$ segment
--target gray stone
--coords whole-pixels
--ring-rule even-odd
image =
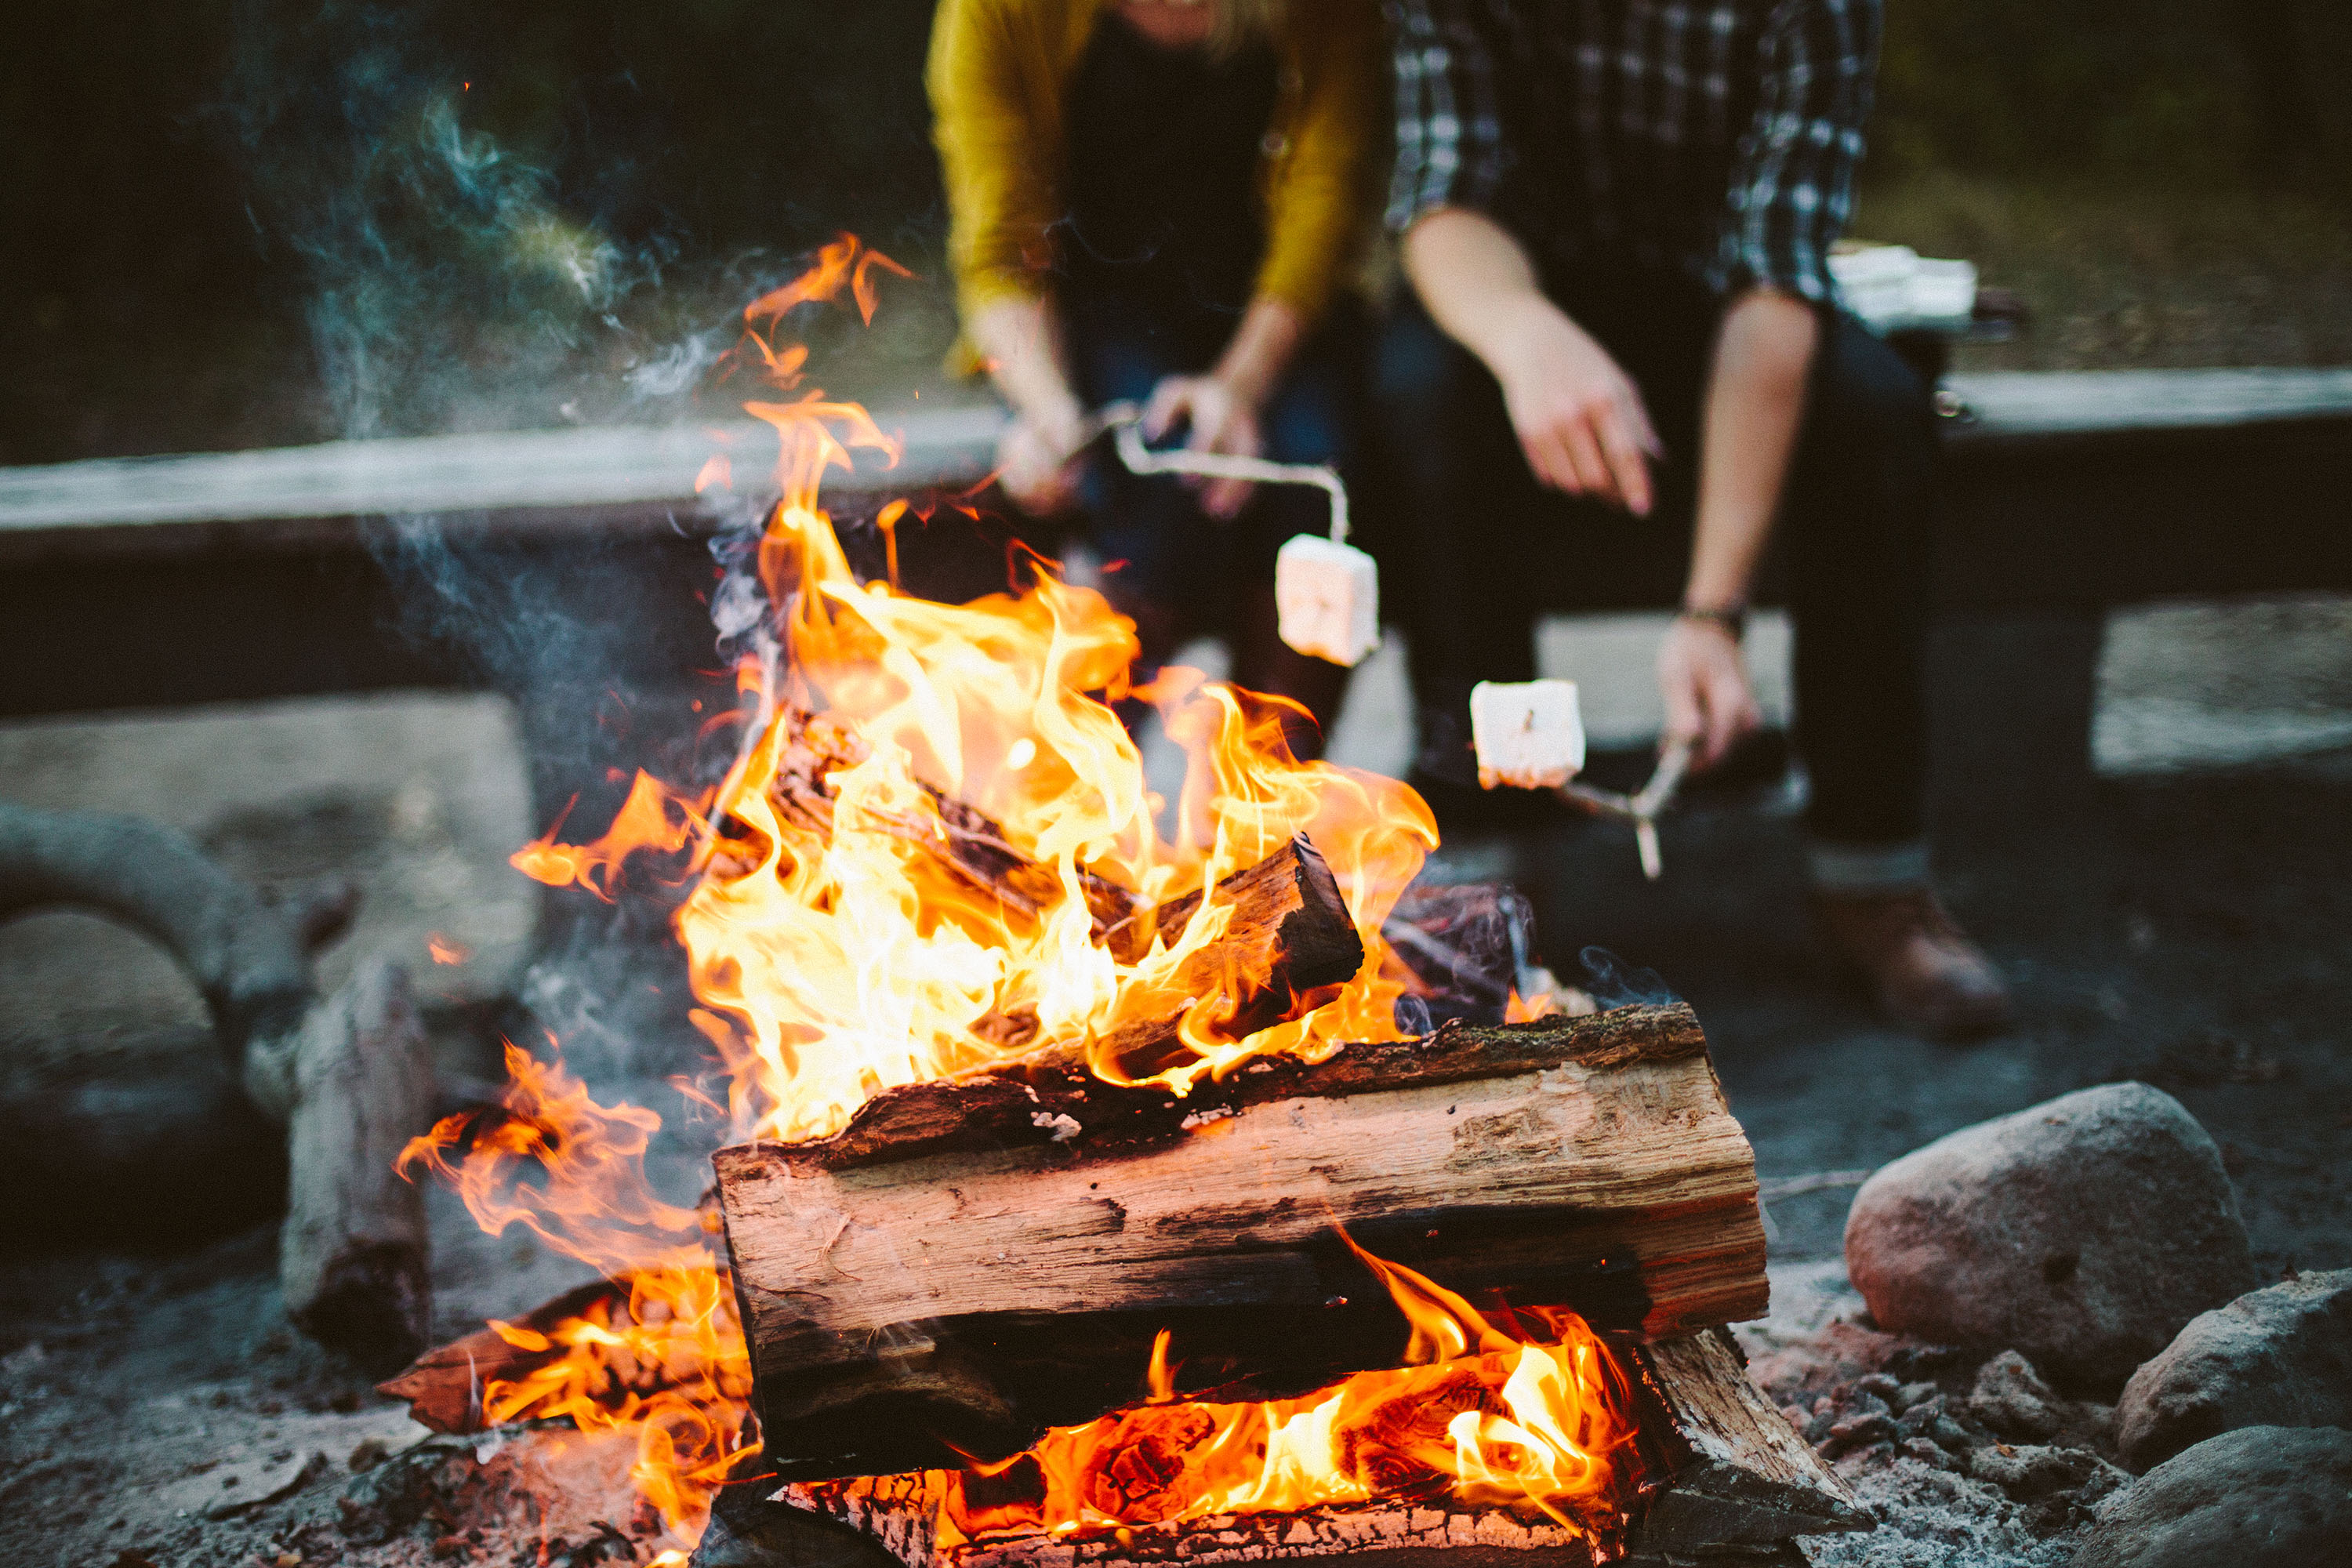
[[[2193,1320],[2165,1350],[2139,1368],[2129,1381],[2118,1406],[2119,1443],[2126,1465],[2143,1470],[2208,1437],[2247,1426],[2352,1426],[2352,1269],[2315,1274],[2252,1292]]]
[[[2074,1561],[2074,1568],[2309,1568],[2352,1561],[2352,1433],[2341,1428],[2243,1427],[2190,1447],[2111,1497],[2099,1508]]]
[[[1977,1448],[1969,1458],[1969,1473],[1975,1479],[1997,1486],[2014,1501],[2033,1502],[2062,1493],[2078,1494],[2088,1489],[2102,1497],[2127,1479],[2123,1472],[2086,1450],[2051,1446],[1998,1444]]]
[[[2191,1318],[2238,1295],[2256,1283],[2247,1237],[2217,1147],[2173,1098],[2141,1083],[2085,1089],[1947,1136],[1884,1167],[1858,1193],[1844,1232],[1847,1268],[1880,1328],[1937,1342],[2016,1348],[2064,1387],[2111,1394],[2139,1363],[2160,1350]]]
[[[2001,1352],[1980,1369],[1969,1399],[1969,1412],[2000,1436],[2011,1440],[2046,1439],[2057,1434],[2063,1421],[2060,1399],[2027,1359],[2013,1350]]]

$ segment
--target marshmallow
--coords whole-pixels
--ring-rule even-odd
[[[1526,788],[1555,788],[1567,784],[1584,763],[1585,743],[1575,683],[1564,680],[1548,679],[1524,683],[1480,682],[1470,696],[1472,728],[1482,787],[1491,789],[1502,784]]]
[[[1290,539],[1279,549],[1276,564],[1276,587],[1279,637],[1293,649],[1347,668],[1356,665],[1380,643],[1377,570],[1372,557],[1359,549],[1318,535],[1300,534]]]

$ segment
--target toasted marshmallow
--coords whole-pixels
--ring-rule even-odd
[[[1576,684],[1567,680],[1546,679],[1524,683],[1480,682],[1469,697],[1473,733],[1482,787],[1554,788],[1564,784],[1580,770],[1586,754]]]
[[[1372,557],[1352,546],[1316,535],[1301,534],[1289,539],[1279,550],[1275,568],[1279,637],[1293,649],[1347,668],[1359,664],[1380,642],[1377,569]]]

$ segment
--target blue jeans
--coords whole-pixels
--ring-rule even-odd
[[[1665,446],[1655,514],[1644,521],[1539,489],[1527,468],[1493,375],[1438,327],[1408,292],[1391,316],[1380,348],[1373,398],[1382,435],[1383,485],[1401,519],[1382,568],[1412,586],[1396,604],[1405,621],[1423,726],[1422,771],[1462,783],[1473,778],[1465,699],[1475,681],[1532,679],[1534,616],[1549,605],[1570,607],[1597,584],[1665,605],[1676,602],[1689,557],[1702,401],[1721,306],[1679,276],[1601,273],[1551,281],[1551,297],[1602,342],[1638,384]],[[1930,391],[1889,347],[1844,314],[1827,314],[1782,509],[1778,546],[1794,630],[1795,741],[1812,779],[1806,826],[1817,843],[1858,849],[1909,845],[1923,839],[1927,736],[1923,659],[1939,437]]]

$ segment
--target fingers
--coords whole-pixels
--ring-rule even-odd
[[[1156,384],[1140,416],[1139,424],[1146,438],[1153,441],[1161,440],[1181,416],[1189,419],[1196,384],[1188,377],[1168,376]]]
[[[1653,501],[1648,466],[1635,431],[1630,427],[1622,409],[1611,409],[1599,420],[1598,439],[1612,479],[1614,495],[1628,510],[1637,517],[1648,516]]]
[[[1218,518],[1229,520],[1237,515],[1247,503],[1254,489],[1250,481],[1222,479],[1211,483],[1202,492],[1202,504],[1204,510]]]
[[[1706,733],[1706,719],[1700,694],[1701,687],[1695,671],[1683,665],[1669,661],[1662,666],[1660,689],[1665,710],[1664,740],[1667,743],[1690,745],[1696,753]]]

